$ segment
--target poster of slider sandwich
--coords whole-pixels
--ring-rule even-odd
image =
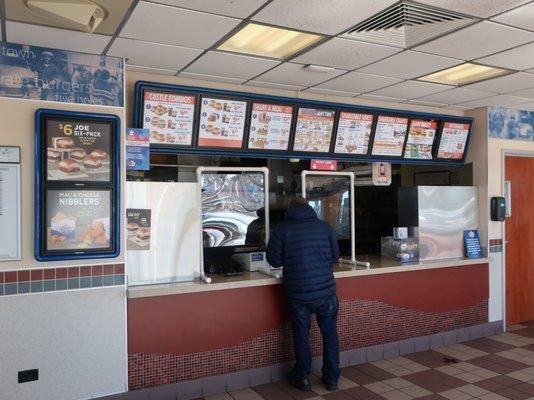
[[[39,261],[113,257],[119,254],[119,225],[120,203],[119,195],[120,169],[120,120],[116,115],[72,112],[46,109],[40,109],[36,111],[35,124],[35,153],[36,163],[35,186],[35,257]]]

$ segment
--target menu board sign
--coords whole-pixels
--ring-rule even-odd
[[[252,103],[252,112],[249,133],[248,149],[275,150],[287,151],[288,147],[293,111],[293,107],[291,106],[261,103]]]
[[[297,151],[323,153],[329,152],[332,137],[335,113],[334,110],[317,109],[307,108],[299,108],[297,118],[293,150]]]
[[[437,121],[411,120],[407,141],[404,154],[404,158],[413,159],[420,159],[425,160],[432,159],[432,148],[436,134],[437,126],[438,125]]]
[[[202,97],[200,121],[199,125],[198,146],[203,147],[228,148],[241,148],[243,144],[244,129],[246,120],[247,102],[243,101],[226,99]]]
[[[150,133],[150,143],[159,144],[167,144],[187,146],[192,146],[193,130],[195,112],[196,96],[193,95],[146,90],[144,92],[144,100],[143,121],[142,128],[149,129]]]
[[[468,136],[470,128],[470,124],[466,123],[462,123],[444,122],[437,158],[442,159],[461,160],[463,159]]]
[[[341,112],[338,124],[337,133],[337,137],[334,152],[340,154],[367,154],[368,150],[372,127],[373,119],[373,115],[349,112]]]
[[[397,157],[402,155],[408,124],[408,118],[385,116],[379,116],[376,127],[372,153],[375,156],[386,156]]]
[[[48,118],[44,130],[44,139],[46,143],[46,169],[48,181],[65,181],[110,182],[111,176],[110,156],[112,139],[112,124],[107,122],[77,119]]]
[[[45,247],[47,251],[61,250],[78,251],[84,251],[90,249],[111,249],[112,226],[110,222],[111,218],[111,192],[106,190],[62,190],[47,190],[46,195],[45,225],[46,229],[46,243]]]

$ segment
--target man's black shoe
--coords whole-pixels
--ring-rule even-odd
[[[335,391],[339,390],[338,383],[336,382],[328,382],[323,379],[322,378],[322,382],[323,382],[325,386],[328,391]]]
[[[309,379],[307,378],[304,378],[300,379],[294,379],[290,380],[290,382],[293,386],[302,391],[311,391],[311,384]]]

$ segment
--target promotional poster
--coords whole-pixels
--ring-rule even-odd
[[[150,143],[170,144],[188,146],[192,146],[193,129],[195,114],[196,96],[161,92],[146,90],[144,93],[144,109],[143,128],[150,129]]]
[[[126,166],[127,170],[138,171],[148,171],[149,169],[150,154],[149,129],[127,128],[125,136],[126,140]]]
[[[489,137],[496,139],[521,140],[524,141],[534,141],[534,111],[516,110],[499,107],[488,107],[488,123]]]
[[[93,55],[83,53],[10,43],[0,41],[0,96],[14,98],[53,101],[95,105],[124,107],[124,59],[116,57]]]
[[[151,209],[127,209],[126,212],[127,227],[126,225],[127,239],[127,250],[132,250],[136,251],[145,250],[150,250],[151,226]]]
[[[110,156],[112,139],[112,123],[80,120],[47,118],[44,129],[44,135],[47,147],[46,159],[47,163],[47,181],[60,181],[109,182],[111,178]]]
[[[243,144],[244,131],[246,118],[247,102],[234,100],[209,98],[202,98],[198,145],[202,147],[237,148],[241,148]]]
[[[437,121],[411,120],[407,141],[404,154],[404,158],[430,160],[432,159],[432,149],[436,134],[438,124]]]
[[[293,106],[287,106],[271,104],[257,103],[253,103],[252,110],[248,149],[255,149],[278,150],[284,151],[288,149],[293,110]]]
[[[306,108],[299,108],[298,112],[293,149],[295,151],[313,152],[324,153],[329,152],[332,136],[334,123],[335,111],[331,110],[327,110]]]
[[[110,223],[111,217],[111,196],[110,191],[100,190],[57,190],[46,191],[46,247],[47,251],[63,250],[81,251],[91,249],[105,249],[110,248],[111,227]]]

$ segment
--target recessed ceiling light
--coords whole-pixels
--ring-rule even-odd
[[[465,63],[460,65],[430,74],[418,79],[421,80],[437,83],[460,86],[480,81],[505,75],[512,73],[513,72],[510,70],[477,64],[469,63]]]
[[[78,29],[92,33],[108,15],[104,8],[90,0],[24,0],[25,5],[32,13],[60,24],[64,27]]]
[[[323,36],[286,29],[252,23],[249,23],[218,47],[219,50],[283,59],[307,47],[321,39]]]
[[[326,73],[335,71],[335,68],[331,67],[322,66],[309,64],[305,66],[304,65],[304,69],[310,72],[322,73]]]

